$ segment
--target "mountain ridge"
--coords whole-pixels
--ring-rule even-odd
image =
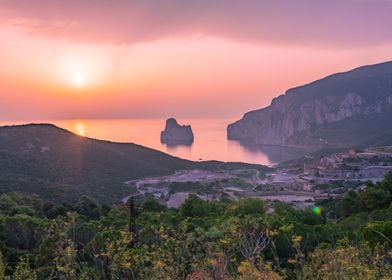
[[[65,196],[67,200],[77,200],[79,196],[85,194],[93,196],[99,200],[113,202],[130,193],[129,187],[122,184],[127,180],[146,176],[165,175],[175,171],[196,167],[194,162],[173,157],[164,153],[132,143],[118,143],[79,136],[68,131],[50,124],[26,124],[28,125],[8,126],[0,127],[0,191],[30,191],[50,200],[61,200]]]
[[[227,139],[251,142],[258,144],[272,144],[285,146],[320,147],[333,145],[346,146],[357,144],[350,141],[342,142],[330,142],[334,139],[328,137],[328,133],[320,134],[319,127],[336,124],[351,118],[353,124],[358,116],[366,116],[374,118],[376,122],[383,122],[383,114],[390,116],[392,105],[392,60],[378,64],[362,66],[346,72],[335,73],[301,86],[290,88],[285,94],[274,98],[269,106],[248,112],[239,120],[229,125],[227,129]],[[392,131],[391,125],[384,124],[383,130]]]

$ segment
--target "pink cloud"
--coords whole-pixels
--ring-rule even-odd
[[[392,1],[384,0],[348,0],[344,1],[338,0],[323,1],[319,0],[301,0],[247,1],[229,0],[213,1],[201,0],[195,1],[173,0],[142,1],[122,0],[111,1],[101,0],[89,1],[67,0],[19,0],[0,0],[0,22],[26,31],[36,35],[77,41],[122,43],[127,44],[138,42],[155,40],[168,37],[189,36],[212,36],[256,42],[285,43],[319,45],[326,47],[366,45],[392,42],[392,16]]]

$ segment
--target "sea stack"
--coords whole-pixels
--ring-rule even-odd
[[[161,143],[164,143],[170,145],[180,145],[178,144],[186,145],[190,145],[194,142],[194,137],[191,126],[189,125],[179,125],[176,120],[177,119],[171,118],[170,118],[166,120],[166,124],[165,128],[161,133]]]

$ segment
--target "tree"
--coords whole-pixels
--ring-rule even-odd
[[[366,207],[368,211],[371,211],[377,209],[388,207],[392,200],[392,198],[391,193],[382,187],[383,185],[381,184],[379,185],[372,185],[367,187],[364,192],[361,193],[360,196]]]
[[[362,198],[357,192],[353,191],[349,191],[345,198],[341,201],[339,202],[339,206],[341,213],[339,213],[343,216],[349,216],[356,213],[366,210],[366,206],[362,199]]]
[[[69,213],[67,217],[59,217],[55,220],[50,220],[46,234],[36,251],[36,258],[37,272],[41,278],[48,278],[51,276],[62,277],[74,275],[76,270],[76,253],[74,247],[74,243],[69,234],[73,234],[73,230],[77,213]]]
[[[147,196],[144,201],[143,204],[143,211],[152,212],[160,212],[167,208],[152,197],[151,196]]]
[[[246,216],[239,221],[237,232],[238,232],[240,251],[243,256],[251,265],[255,266],[257,259],[264,250],[269,246],[271,239],[271,231],[267,227],[263,219],[259,218],[249,217],[251,216]]]
[[[267,265],[257,268],[249,262],[247,261],[242,261],[237,270],[239,270],[238,271],[240,275],[239,280],[280,280],[283,278],[276,273],[272,271],[271,267]]]
[[[344,242],[335,249],[331,248],[318,248],[312,253],[310,255],[305,265],[299,274],[299,279],[372,279],[389,279],[392,274],[392,268],[391,263],[386,260],[385,253],[382,249],[376,247],[371,249],[365,242],[356,246],[352,245],[346,242]]]
[[[76,207],[77,208],[77,212],[82,215],[91,219],[98,219],[101,215],[101,207],[96,200],[88,196],[81,196],[78,203]]]
[[[0,254],[0,279],[3,280],[3,279],[6,280],[10,278],[7,276],[6,275],[6,266],[3,260],[3,257],[1,251]]]
[[[364,225],[360,228],[360,235],[363,240],[368,242],[371,244],[375,245],[378,243],[384,243],[389,244],[392,248],[392,221],[381,221],[379,222],[374,222],[368,223]]]
[[[30,268],[29,262],[27,258],[26,257],[22,257],[16,267],[13,276],[13,280],[35,280],[37,279],[37,275],[35,271]],[[0,278],[1,280],[1,276]]]
[[[182,215],[186,217],[200,217],[204,216],[208,214],[210,209],[208,203],[199,198],[197,195],[191,194],[180,207],[179,210]]]
[[[243,216],[247,215],[254,216],[261,216],[265,214],[266,210],[264,201],[261,200],[256,198],[245,198],[247,199],[242,199],[238,202],[235,205],[234,210],[234,214],[238,216]]]
[[[11,199],[11,197],[6,194],[2,194],[1,196],[0,194],[0,213],[2,213],[8,215],[15,213],[17,206],[18,206],[16,202]]]

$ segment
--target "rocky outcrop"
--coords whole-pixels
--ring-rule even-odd
[[[327,145],[351,145],[370,135],[383,131],[392,132],[392,123],[384,121],[390,117],[392,110],[392,61],[380,64],[361,67],[348,72],[335,74],[309,84],[288,90],[285,94],[273,99],[270,106],[262,109],[246,113],[242,119],[228,126],[227,133],[228,139],[251,142],[257,144],[267,144],[291,146],[316,147]],[[352,137],[346,135],[351,133]]]
[[[192,129],[190,125],[179,125],[176,120],[177,119],[172,118],[168,118],[170,119],[167,119],[165,128],[161,133],[161,142],[167,144],[171,145],[180,144],[189,145],[193,143],[194,139],[194,137]]]

